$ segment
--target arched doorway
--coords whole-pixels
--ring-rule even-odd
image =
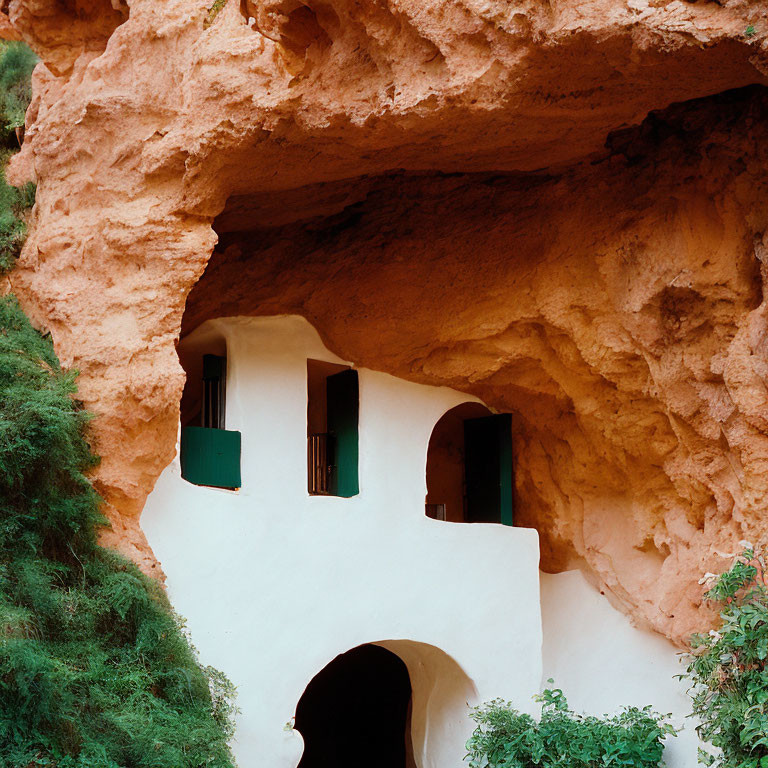
[[[426,476],[427,484],[426,511],[427,517],[452,522],[491,522],[512,524],[513,500],[513,469],[511,419],[510,414],[493,414],[481,403],[464,403],[445,413],[434,427],[428,447]]]
[[[338,656],[316,675],[307,687],[297,706],[294,725],[304,739],[304,752],[298,768],[411,768],[413,761],[410,737],[411,684],[407,667],[397,655],[377,645],[362,645]]]

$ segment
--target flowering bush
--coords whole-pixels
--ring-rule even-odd
[[[701,737],[716,748],[714,755],[701,751],[702,763],[719,768],[768,768],[768,621],[768,592],[764,557],[762,551],[743,541],[744,551],[734,559],[729,569],[720,575],[707,574],[701,582],[710,585],[705,597],[721,608],[722,626],[706,635],[693,635],[686,674],[681,676],[692,680],[693,713],[701,721],[697,729]]]

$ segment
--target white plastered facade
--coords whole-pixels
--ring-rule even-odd
[[[141,524],[168,577],[169,598],[184,617],[203,661],[224,671],[238,688],[239,721],[234,748],[240,768],[296,768],[304,746],[299,732],[286,727],[308,682],[337,655],[365,643],[379,643],[397,654],[407,665],[413,690],[411,732],[417,768],[457,768],[463,764],[465,742],[472,729],[467,707],[500,696],[529,712],[541,679],[541,631],[538,570],[538,536],[534,530],[495,525],[451,524],[425,517],[427,447],[433,427],[446,411],[473,398],[452,390],[413,384],[379,372],[359,368],[359,494],[350,499],[309,495],[307,488],[307,358],[343,363],[324,347],[316,331],[301,317],[216,319],[202,327],[184,342],[204,346],[207,338],[224,336],[227,347],[226,427],[242,433],[242,489],[233,492],[191,485],[181,478],[178,458],[164,471],[145,507]]]
[[[686,693],[687,683],[676,678],[683,670],[677,650],[667,639],[653,632],[634,627],[628,617],[618,611],[577,570],[558,574],[542,574],[541,583],[544,679],[553,678],[557,686],[563,689],[573,709],[591,714],[615,713],[622,706],[651,706],[663,714],[671,713],[673,726],[681,730],[676,738],[667,738],[664,759],[668,768],[696,768],[699,740],[695,731],[695,722],[689,717],[691,702]]]
[[[415,384],[375,371],[360,368],[359,463],[360,494],[350,499],[310,495],[307,490],[307,359],[344,363],[325,348],[316,331],[300,316],[211,320],[183,341],[202,352],[212,339],[225,339],[227,351],[226,427],[242,432],[242,487],[236,492],[196,486],[182,480],[178,456],[165,470],[145,506],[141,524],[165,571],[170,600],[184,617],[203,662],[223,670],[238,688],[239,717],[234,749],[240,768],[296,768],[302,754],[303,738],[289,725],[308,682],[336,656],[364,643],[377,643],[396,653],[407,665],[413,689],[411,735],[417,768],[458,768],[464,764],[464,744],[473,727],[468,707],[500,696],[523,711],[535,712],[532,697],[551,673],[577,708],[598,715],[622,704],[674,705],[677,716],[685,714],[685,704],[664,678],[675,650],[665,641],[636,631],[587,585],[579,573],[545,578],[540,596],[538,535],[534,530],[491,524],[456,524],[429,519],[424,512],[427,449],[434,424],[452,407],[477,400],[454,390]],[[611,699],[590,676],[600,674],[601,655],[608,652],[625,670],[651,663],[662,700],[628,672]],[[696,755],[687,748],[674,751],[672,768],[694,768]],[[622,642],[592,643],[592,633],[620,633]],[[546,637],[542,646],[542,604]]]

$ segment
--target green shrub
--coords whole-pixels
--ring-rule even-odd
[[[5,168],[8,158],[8,153],[0,154],[0,276],[13,269],[27,235],[25,212],[34,205],[36,187],[34,183],[30,183],[20,188],[13,187],[6,182],[5,173]]]
[[[618,715],[602,718],[580,715],[570,710],[562,691],[551,688],[535,698],[543,703],[542,714],[539,721],[512,708],[510,704],[495,700],[473,710],[472,717],[478,724],[467,745],[470,768],[532,768],[536,766],[571,768],[604,768],[608,766],[628,766],[632,768],[654,768],[661,764],[664,736],[677,733],[665,717],[654,712],[649,708],[626,708]]]
[[[31,99],[31,74],[37,62],[37,56],[24,43],[0,41],[0,275],[10,271],[14,266],[27,234],[25,212],[34,204],[35,186],[32,182],[19,189],[8,184],[5,175],[5,168],[11,154],[19,147],[15,129],[24,127],[25,114]]]
[[[16,145],[15,129],[24,126],[26,112],[32,96],[31,76],[38,59],[32,50],[22,42],[15,42],[0,41],[0,137],[5,147],[10,148]]]
[[[232,687],[220,673],[201,667],[161,589],[124,558],[97,545],[96,528],[104,522],[98,511],[99,499],[85,474],[97,463],[84,437],[89,417],[75,398],[75,375],[61,369],[50,342],[32,328],[13,297],[0,298],[0,765],[4,768],[29,768],[42,765],[65,768],[229,768],[234,765],[226,742],[232,732]]]
[[[765,662],[768,657],[768,593],[765,580],[765,561],[762,554],[749,547],[735,559],[728,570],[717,576],[708,573],[702,581],[712,584],[705,597],[721,608],[722,625],[708,634],[692,636],[686,677],[692,681],[693,714],[701,721],[697,729],[701,738],[718,748],[717,754],[701,753],[702,762],[721,768],[766,768],[768,764],[768,669]]]

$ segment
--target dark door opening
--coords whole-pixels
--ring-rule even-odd
[[[465,403],[444,414],[434,428],[428,447],[426,513],[430,518],[454,522],[484,522],[513,524],[513,464],[511,415],[507,414],[493,414],[479,403]]]
[[[316,675],[307,687],[297,706],[294,725],[304,738],[305,748],[298,768],[407,768],[413,764],[409,734],[411,686],[407,667],[399,657],[380,646],[363,645],[338,656]]]

